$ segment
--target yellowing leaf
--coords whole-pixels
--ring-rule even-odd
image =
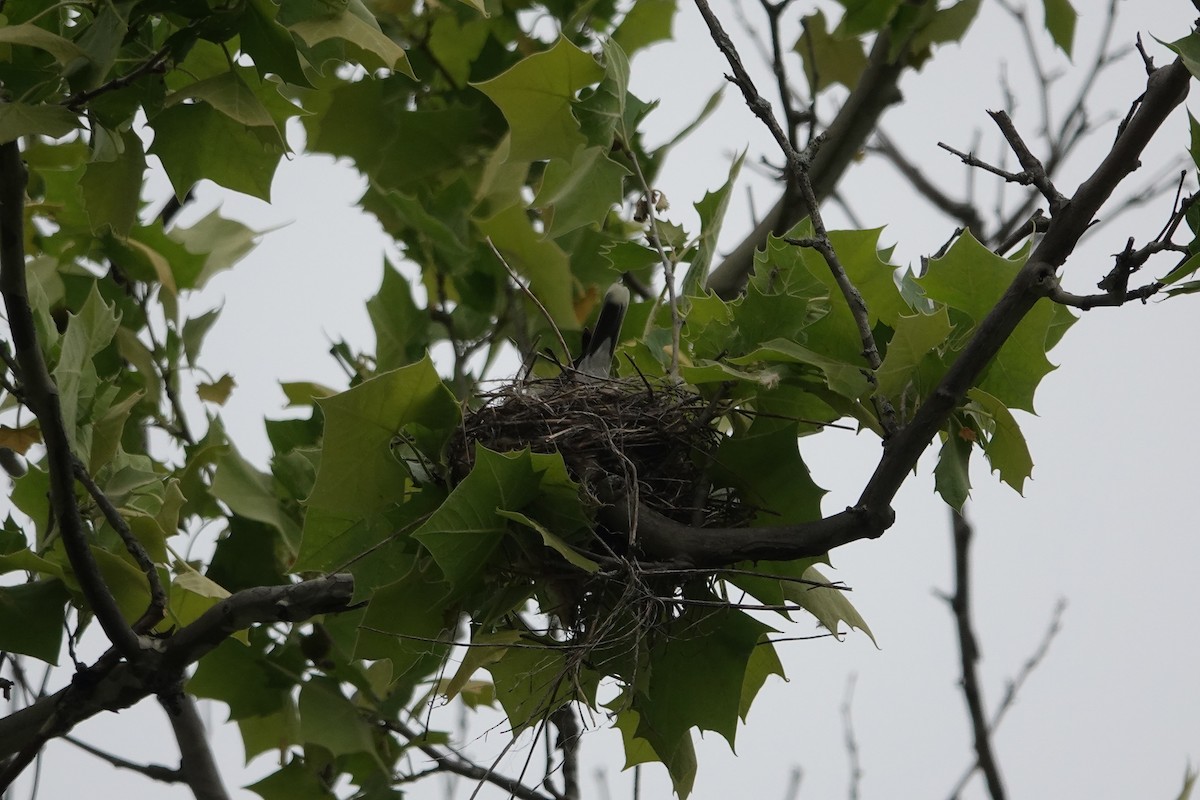
[[[41,441],[41,432],[39,427],[36,423],[19,428],[14,428],[7,425],[0,425],[0,446],[11,450],[20,455],[24,455],[30,447]]]

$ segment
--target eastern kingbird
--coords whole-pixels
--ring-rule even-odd
[[[614,350],[619,339],[622,324],[630,299],[630,292],[621,282],[611,284],[605,295],[595,329],[589,337],[585,331],[582,353],[575,363],[575,368],[578,372],[598,378],[608,378],[611,371]]]

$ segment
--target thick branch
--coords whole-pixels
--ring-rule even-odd
[[[997,763],[991,745],[990,731],[984,706],[977,668],[979,653],[971,623],[970,588],[970,549],[972,529],[961,513],[952,511],[956,584],[955,593],[949,600],[954,613],[959,644],[963,692],[969,711],[978,766],[983,774],[992,800],[1005,800],[1005,791]]]
[[[111,592],[102,577],[90,547],[87,531],[75,500],[74,459],[63,418],[59,394],[41,353],[26,283],[24,241],[24,199],[27,176],[17,141],[0,144],[0,291],[3,295],[26,403],[38,418],[46,450],[51,503],[69,561],[89,606],[112,644],[128,659],[136,660],[142,651],[138,636],[125,621]]]
[[[173,698],[167,711],[178,743],[181,757],[180,773],[198,800],[229,800],[214,759],[203,722],[197,710],[195,699],[191,695],[181,692]]]
[[[164,688],[151,679],[177,674],[212,650],[234,632],[260,623],[301,622],[316,615],[346,610],[353,593],[353,578],[345,573],[288,585],[256,588],[236,593],[210,608],[200,618],[160,644],[159,649],[145,652],[155,663],[152,669],[140,670],[127,663],[120,663],[99,675],[83,673],[71,685],[0,720],[0,759],[5,759],[33,744],[37,746],[52,738],[65,734],[77,724],[103,711],[119,711]]]

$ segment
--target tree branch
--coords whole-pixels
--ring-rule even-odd
[[[901,46],[893,56],[893,42],[890,32],[885,30],[879,33],[871,50],[868,63],[857,84],[826,131],[828,143],[814,158],[809,173],[816,199],[821,200],[829,196],[876,126],[884,110],[901,100],[898,82],[908,63],[908,45]],[[740,293],[753,270],[755,250],[765,243],[769,234],[782,235],[807,214],[809,209],[786,192],[757,226],[709,275],[706,287],[724,299],[731,299]]]
[[[490,783],[501,788],[520,800],[556,800],[552,796],[544,794],[526,786],[518,780],[498,774],[489,769],[462,758],[443,752],[433,745],[422,742],[422,735],[399,720],[380,720],[380,724],[386,728],[405,737],[427,756],[433,760],[441,770],[465,777],[471,780]]]
[[[104,660],[78,675],[72,684],[0,720],[0,760],[8,759],[15,754],[38,749],[48,740],[65,734],[79,723],[103,711],[118,711],[164,689],[163,678],[178,674],[209,652],[235,632],[255,624],[278,622],[302,622],[316,615],[346,610],[353,593],[353,578],[346,574],[337,574],[289,585],[261,587],[240,591],[216,604],[192,623],[145,652],[146,666],[142,669],[125,662],[113,664]],[[10,760],[0,773],[0,790],[15,778]]]
[[[185,782],[182,773],[179,769],[155,764],[139,764],[107,752],[93,746],[72,736],[63,736],[64,740],[119,769],[124,769],[136,772],[151,779],[168,783],[178,783]]]
[[[630,493],[619,485],[597,487],[606,506],[600,510],[600,521],[612,531],[633,537],[643,554],[659,560],[697,567],[727,566],[742,560],[785,560],[819,555],[834,547],[861,539],[879,537],[895,521],[891,502],[929,444],[1027,313],[1048,293],[1058,267],[1064,263],[1118,184],[1138,166],[1141,152],[1169,115],[1186,97],[1191,76],[1179,59],[1149,77],[1141,104],[1119,133],[1109,153],[1051,220],[1038,246],[956,359],[905,426],[884,443],[884,453],[855,506],[817,521],[775,527],[706,529],[679,524],[644,507],[630,508]]]
[[[955,617],[962,674],[962,687],[972,726],[978,768],[982,771],[992,800],[1005,800],[1005,792],[998,765],[993,752],[977,669],[979,653],[971,622],[970,591],[970,549],[972,529],[961,512],[951,511],[954,542],[955,572],[955,593],[949,600]]]
[[[198,800],[229,800],[229,796],[223,784],[210,747],[206,730],[197,710],[195,699],[180,688],[179,693],[170,700],[162,701],[172,725],[181,755],[180,773]]]
[[[128,551],[147,578],[150,595],[149,605],[144,613],[132,626],[136,633],[146,633],[153,629],[165,616],[167,604],[167,596],[158,574],[157,568],[147,552],[133,533],[124,518],[89,474],[85,465],[77,457],[73,456],[74,475],[93,498],[108,523],[117,533]]]
[[[883,362],[871,330],[869,311],[864,299],[843,268],[829,239],[820,210],[820,203],[815,194],[809,173],[815,156],[826,139],[825,135],[817,136],[802,153],[796,150],[788,133],[783,130],[771,111],[770,103],[759,94],[735,47],[705,0],[694,0],[708,27],[713,41],[725,56],[734,74],[726,78],[738,86],[752,112],[767,126],[786,159],[785,178],[795,186],[808,211],[814,230],[814,238],[802,240],[788,239],[793,244],[814,248],[822,255],[846,302],[857,327],[863,347],[862,354],[871,370],[867,377],[874,383],[874,372]],[[876,393],[873,398],[885,435],[890,436],[896,429],[895,413],[887,399]]]
[[[139,637],[125,620],[111,592],[102,577],[88,541],[88,534],[75,499],[74,459],[63,418],[58,390],[48,370],[39,345],[34,317],[29,303],[25,272],[24,231],[24,203],[27,172],[16,140],[0,145],[0,291],[3,295],[26,403],[39,420],[45,447],[50,486],[50,498],[68,559],[85,598],[108,638],[124,657],[137,660],[143,651]]]

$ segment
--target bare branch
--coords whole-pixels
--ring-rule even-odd
[[[882,131],[877,131],[876,142],[873,150],[881,155],[907,179],[912,187],[938,209],[970,230],[974,236],[982,241],[984,237],[984,226],[983,221],[976,207],[969,202],[956,200],[952,198],[925,176],[924,172],[901,152],[896,144]]]
[[[1034,156],[1025,143],[1006,112],[1002,111],[988,111],[989,116],[994,120],[1012,149],[1033,186],[1037,188],[1048,201],[1052,217],[1066,203],[1066,199],[1053,185],[1042,162]]]
[[[1059,599],[1052,613],[1051,621],[1038,646],[1022,666],[1016,677],[1009,681],[1004,694],[988,724],[989,733],[994,734],[1008,711],[1013,705],[1021,689],[1032,674],[1044,660],[1054,639],[1061,629],[1062,617],[1067,605],[1065,599]],[[980,765],[976,760],[962,775],[949,795],[952,800],[956,800]]]
[[[972,725],[978,768],[982,771],[992,800],[1003,800],[1006,796],[998,765],[993,752],[977,669],[979,654],[971,619],[970,549],[972,529],[962,513],[952,510],[956,585],[955,592],[950,601],[955,618],[961,658],[962,686]]]
[[[897,46],[886,29],[876,37],[868,59],[868,64],[857,84],[826,131],[828,142],[813,159],[809,172],[815,196],[820,199],[829,196],[872,132],[884,110],[902,99],[897,84],[908,63],[908,44]],[[766,241],[768,234],[782,235],[808,213],[808,208],[790,192],[786,192],[757,226],[708,277],[707,288],[726,299],[738,296],[754,268],[754,251]]]
[[[551,716],[551,721],[558,730],[557,747],[562,754],[563,789],[561,793],[561,800],[580,800],[579,767],[579,753],[580,737],[582,732],[579,720],[572,705],[567,704],[554,711]]]

